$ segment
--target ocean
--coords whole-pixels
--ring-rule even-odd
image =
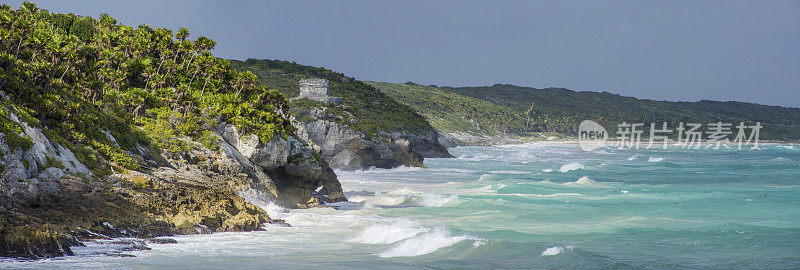
[[[800,145],[766,144],[759,150],[709,149],[617,149],[610,147],[585,153],[572,143],[531,143],[527,144],[486,147],[459,147],[450,149],[455,158],[424,160],[428,168],[376,169],[352,172],[336,171],[350,201],[336,204],[339,209],[321,208],[288,211],[263,200],[253,191],[242,194],[250,201],[266,209],[273,218],[285,219],[292,227],[266,224],[265,231],[173,237],[178,243],[150,245],[151,250],[121,252],[116,256],[102,255],[114,246],[103,242],[73,249],[80,255],[29,262],[2,262],[1,268],[209,269],[537,269],[800,269]]]

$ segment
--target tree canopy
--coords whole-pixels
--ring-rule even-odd
[[[189,30],[183,27],[174,34],[172,30],[144,25],[133,27],[120,24],[108,14],[101,14],[98,19],[71,14],[51,13],[27,1],[16,11],[6,4],[0,7],[0,89],[8,99],[2,101],[3,114],[0,118],[3,133],[13,133],[15,124],[8,120],[7,111],[21,116],[27,124],[41,127],[51,137],[73,150],[80,160],[99,174],[108,173],[115,168],[138,169],[140,165],[128,154],[138,145],[149,146],[158,151],[181,151],[193,146],[193,140],[213,148],[217,147],[211,132],[219,121],[230,122],[245,132],[256,134],[265,142],[276,135],[289,134],[292,128],[283,112],[288,111],[287,102],[282,93],[262,87],[253,73],[236,71],[228,61],[215,58],[211,52],[217,43],[204,35],[189,41]],[[106,131],[116,137],[116,143],[107,136]]]

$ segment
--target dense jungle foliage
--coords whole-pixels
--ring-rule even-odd
[[[294,99],[291,104],[293,114],[302,114],[302,108],[326,107],[328,113],[334,115],[333,119],[363,132],[370,137],[382,133],[402,132],[420,134],[435,131],[425,118],[408,106],[400,103],[370,85],[339,73],[322,68],[301,65],[293,62],[274,60],[263,60],[249,59],[245,61],[231,60],[232,65],[239,70],[252,72],[263,86],[280,91],[288,97],[295,97],[299,95],[299,80],[307,78],[320,78],[328,80],[329,95],[342,98],[342,105],[327,104]]]
[[[800,140],[800,109],[740,102],[701,101],[697,102],[679,102],[659,101],[622,96],[605,92],[578,92],[561,88],[540,89],[502,84],[480,87],[447,87],[423,86],[409,82],[404,84],[396,83],[371,83],[382,91],[408,105],[424,115],[441,131],[449,130],[474,132],[477,126],[483,127],[479,133],[488,134],[499,132],[523,135],[530,132],[553,132],[575,135],[579,121],[587,119],[599,122],[612,133],[616,131],[615,127],[621,122],[646,124],[643,129],[645,137],[649,132],[649,123],[667,122],[669,127],[677,127],[679,122],[708,124],[718,122],[737,124],[744,122],[751,125],[761,121],[760,139],[779,140]],[[478,123],[471,126],[467,123]]]
[[[277,135],[289,134],[292,128],[283,113],[289,109],[282,93],[260,86],[256,76],[248,72],[237,72],[228,61],[216,58],[211,53],[217,42],[203,36],[190,41],[188,29],[182,28],[177,31],[143,25],[136,27],[122,25],[105,13],[96,19],[72,14],[52,13],[25,2],[17,11],[6,5],[0,6],[0,89],[3,94],[0,130],[15,147],[30,147],[29,139],[19,137],[20,126],[8,118],[13,114],[33,126],[41,128],[51,138],[71,149],[79,159],[98,175],[108,174],[115,169],[139,169],[140,165],[128,154],[140,145],[149,146],[157,151],[182,152],[200,143],[215,150],[216,146],[211,130],[221,121],[226,121],[249,133],[257,134],[261,140],[266,141]],[[117,141],[111,140],[110,133]]]

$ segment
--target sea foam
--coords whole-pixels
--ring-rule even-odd
[[[459,203],[460,201],[457,195],[445,195],[434,193],[425,193],[409,188],[402,188],[384,193],[376,193],[372,196],[354,196],[348,199],[352,202],[363,203],[367,208],[380,207],[408,207],[413,206],[436,207],[450,206]]]
[[[597,187],[608,188],[609,186],[598,183],[595,181],[591,179],[586,176],[584,176],[573,182],[569,182],[561,184],[561,185],[568,186],[578,186]]]
[[[432,231],[419,234],[411,238],[405,240],[388,250],[377,255],[384,258],[393,257],[408,257],[424,255],[434,252],[442,248],[448,247],[465,240],[470,240],[474,241],[473,246],[474,248],[483,244],[475,244],[481,242],[485,242],[485,240],[467,235],[452,235],[448,230],[443,227],[435,227]]]
[[[556,247],[552,247],[548,248],[541,253],[541,256],[552,256],[557,255],[565,251],[566,250],[572,250],[573,248],[572,246],[568,246],[564,247],[554,246]]]
[[[351,242],[369,244],[389,244],[393,243],[416,236],[418,234],[429,231],[429,229],[418,226],[413,221],[401,219],[394,222],[388,223],[373,224],[367,227],[360,232],[353,238],[347,241]]]
[[[563,173],[564,172],[572,171],[574,170],[583,169],[584,167],[584,165],[580,163],[575,162],[573,163],[566,164],[561,166],[558,171]]]
[[[458,195],[452,195],[448,196],[444,195],[430,193],[424,193],[419,200],[419,204],[423,206],[430,207],[441,207],[458,201]]]

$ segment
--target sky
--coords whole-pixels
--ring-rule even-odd
[[[219,42],[213,54],[226,59],[278,59],[327,68],[361,80],[433,84],[443,86],[478,86],[502,83],[541,88],[560,87],[581,91],[605,91],[633,97],[663,100],[697,101],[702,99],[726,101],[733,100],[800,108],[800,1],[758,0],[736,1],[363,1],[119,1],[97,0],[81,1],[59,0],[55,1],[36,1],[39,7],[57,12],[67,12],[96,17],[102,13],[108,13],[126,25],[146,24],[175,30],[187,26],[194,37],[205,35]],[[1,1],[19,7],[20,1]]]

